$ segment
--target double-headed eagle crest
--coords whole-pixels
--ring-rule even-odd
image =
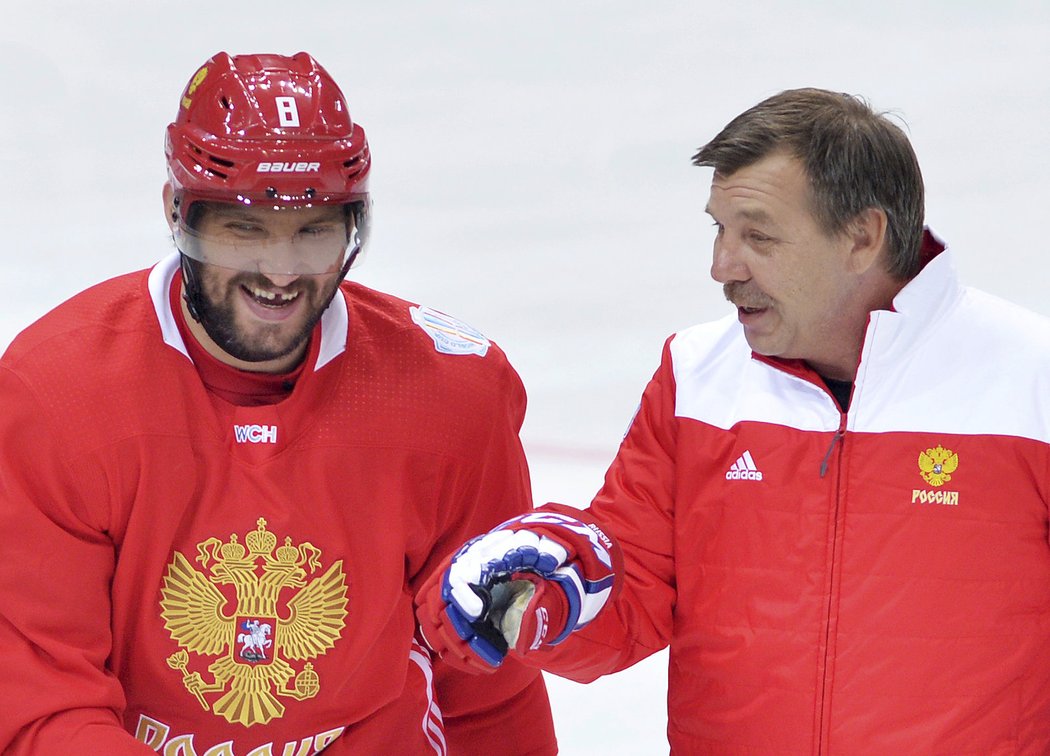
[[[937,447],[927,449],[919,454],[918,461],[921,476],[931,486],[938,487],[951,480],[952,476],[959,464],[959,459],[957,454],[939,445]]]
[[[296,547],[287,536],[283,546],[275,548],[278,539],[266,529],[266,520],[259,518],[256,530],[247,534],[242,545],[234,533],[227,543],[213,537],[197,545],[197,560],[204,571],[198,571],[183,554],[176,552],[165,576],[161,604],[165,627],[181,649],[166,660],[171,668],[183,673],[182,682],[205,709],[245,727],[282,717],[286,709],[277,697],[305,700],[318,694],[320,681],[309,660],[330,651],[343,630],[347,613],[347,587],[341,559],[330,566],[323,574],[307,582],[306,576],[319,571],[321,551],[307,541]],[[189,654],[219,657],[207,667],[214,681],[207,683],[199,672],[189,670]],[[233,586],[237,604],[229,611],[230,602],[219,585]],[[288,661],[307,661],[297,673]],[[284,600],[283,591],[300,589]],[[209,695],[224,694],[209,704]]]

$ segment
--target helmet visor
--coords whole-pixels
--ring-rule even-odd
[[[337,272],[361,250],[366,230],[358,227],[367,215],[354,211],[357,203],[295,207],[250,205],[204,201],[196,202],[178,219],[174,234],[176,245],[181,253],[204,264],[240,271],[277,275],[317,275]]]

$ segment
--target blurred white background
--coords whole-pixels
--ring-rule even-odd
[[[955,249],[966,281],[1050,315],[1045,229],[1050,197],[1050,1],[894,0],[860,4],[813,0],[735,3],[536,0],[532,3],[323,0],[300,4],[261,0],[247,3],[43,0],[7,6],[1,13],[0,216],[5,239],[0,268],[8,303],[0,311],[0,348],[28,323],[73,293],[112,275],[148,266],[171,249],[159,199],[165,172],[161,139],[188,78],[213,52],[311,52],[335,76],[368,135],[373,152],[374,234],[366,260],[351,275],[370,285],[454,314],[478,327],[507,350],[530,392],[530,407],[523,435],[532,466],[535,498],[584,505],[597,488],[669,333],[728,311],[707,273],[712,235],[704,208],[710,174],[690,166],[691,154],[740,111],[785,87],[816,86],[865,95],[877,109],[893,111],[905,123],[922,163],[927,187],[927,221]],[[548,678],[564,754],[665,754],[665,653],[628,671],[586,687]]]

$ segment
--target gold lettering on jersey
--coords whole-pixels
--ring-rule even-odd
[[[136,739],[165,756],[238,756],[230,740],[198,750],[194,734],[181,734],[169,739],[170,726],[151,717],[140,715],[135,734]],[[346,727],[340,727],[284,743],[283,747],[271,741],[243,753],[243,756],[313,756],[320,753],[343,733]]]
[[[310,660],[329,652],[341,635],[347,613],[347,587],[341,559],[311,581],[306,577],[319,571],[321,551],[307,541],[295,547],[288,536],[279,548],[276,536],[266,530],[266,520],[259,518],[256,530],[245,535],[243,545],[234,533],[226,543],[214,537],[198,544],[196,561],[204,568],[199,572],[183,554],[176,552],[165,576],[160,605],[165,627],[181,649],[166,659],[168,666],[182,675],[183,685],[205,711],[210,711],[232,723],[248,726],[266,723],[285,714],[285,706],[277,699],[307,700],[320,692],[320,679]],[[217,658],[206,667],[212,678],[209,683],[200,672],[191,670],[191,655]],[[218,586],[231,586],[236,599],[234,610],[227,614],[228,596]],[[298,672],[290,662],[305,661]]]

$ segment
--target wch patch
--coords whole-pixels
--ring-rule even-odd
[[[414,306],[409,308],[412,320],[431,337],[439,353],[454,355],[474,354],[485,356],[491,343],[483,334],[465,323],[459,320],[425,306]]]

